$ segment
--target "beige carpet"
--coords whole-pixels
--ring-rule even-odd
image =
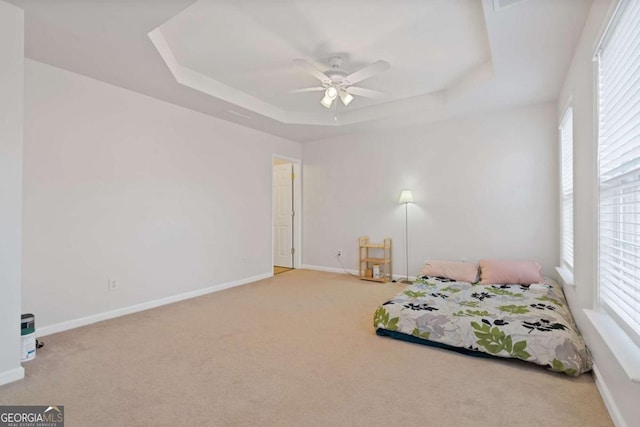
[[[26,364],[26,379],[0,388],[0,404],[64,404],[67,426],[377,426],[612,426],[590,374],[574,379],[519,361],[478,359],[446,351],[375,336],[371,319],[376,306],[401,289],[401,284],[363,282],[345,275],[297,270],[270,279],[175,304],[46,337],[36,359]]]

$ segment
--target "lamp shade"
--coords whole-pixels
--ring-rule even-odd
[[[325,97],[326,97],[333,101],[338,95],[338,91],[334,86],[330,86],[326,89],[325,93]]]
[[[413,199],[412,191],[410,190],[403,190],[401,193],[399,201],[399,203],[413,203],[414,200]]]
[[[334,100],[330,98],[325,95],[320,101],[321,105],[328,109],[331,108],[333,101]]]
[[[354,98],[353,96],[346,91],[344,90],[340,90],[339,95],[342,101],[345,106],[348,106]]]

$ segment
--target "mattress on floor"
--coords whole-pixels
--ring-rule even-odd
[[[465,352],[480,352],[491,356],[515,358],[534,363],[571,376],[577,376],[591,369],[592,361],[583,339],[576,326],[561,288],[557,283],[548,278],[544,284],[536,284],[529,287],[518,285],[485,285],[427,276],[422,276],[376,310],[374,317],[374,325],[378,334]]]

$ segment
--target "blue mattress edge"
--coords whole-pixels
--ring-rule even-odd
[[[474,357],[496,359],[494,358],[502,359],[499,357],[486,353],[470,349],[452,346],[445,344],[432,341],[396,331],[392,331],[381,328],[377,328],[375,333],[379,336],[386,336],[391,338],[413,343],[449,350],[462,354]]]

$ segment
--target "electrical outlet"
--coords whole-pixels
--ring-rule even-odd
[[[247,265],[248,263],[248,258],[242,258],[241,260],[241,264],[243,265]]]
[[[109,279],[108,280],[108,291],[110,292],[114,292],[118,290],[119,289],[119,285],[116,279],[111,278]]]
[[[337,255],[338,257],[342,256],[343,252],[342,250],[337,250]]]

